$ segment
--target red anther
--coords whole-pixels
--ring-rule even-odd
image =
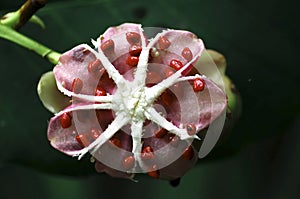
[[[101,44],[101,48],[104,53],[105,55],[106,53],[106,55],[111,53],[113,52],[115,47],[114,42],[112,39],[110,39]]]
[[[174,59],[171,60],[169,65],[176,70],[180,70],[183,66],[182,62],[178,60]]]
[[[160,75],[157,73],[153,71],[152,73],[151,71],[147,73],[147,78],[146,80],[147,84],[153,85],[158,83],[162,81],[162,79],[161,75]]]
[[[194,155],[194,151],[192,147],[193,146],[190,146],[186,148],[182,155],[183,158],[187,160],[191,160],[192,159]]]
[[[101,69],[101,61],[98,59],[95,60],[89,63],[88,68],[88,72],[93,74],[97,72]]]
[[[77,142],[82,146],[80,147],[85,147],[89,145],[90,143],[86,136],[82,134],[78,134],[75,138]]]
[[[144,160],[151,160],[155,158],[155,156],[153,152],[153,149],[149,146],[145,147],[142,151],[141,158]]]
[[[135,32],[129,32],[127,33],[126,34],[126,38],[129,44],[130,43],[132,45],[139,43],[141,39],[140,34],[139,34]]]
[[[168,48],[171,44],[171,43],[166,37],[162,36],[161,36],[158,41],[158,42],[160,49],[164,50]]]
[[[117,146],[115,147],[121,148],[122,147],[121,142],[118,138],[111,138],[109,141],[112,146]]]
[[[195,78],[193,82],[193,89],[195,92],[199,92],[204,90],[205,84],[204,80],[203,80],[200,78]]]
[[[72,83],[72,91],[77,94],[81,92],[79,91],[81,91],[83,87],[83,83],[81,79],[79,78],[75,78]]]
[[[188,135],[190,135],[191,136],[196,134],[196,128],[194,124],[188,124],[186,127]]]
[[[181,86],[177,83],[171,86],[171,91],[177,96],[181,94],[182,92],[182,88],[179,87]]]
[[[149,170],[148,174],[149,176],[154,178],[157,179],[159,178],[160,174],[159,170],[157,169],[157,165],[153,165]]]
[[[168,106],[170,106],[172,103],[174,99],[173,98],[169,92],[168,91],[164,91],[161,95],[161,99],[164,104]]]
[[[137,66],[139,59],[139,57],[133,56],[129,56],[126,61],[126,65],[127,64],[132,67]]]
[[[68,113],[63,113],[60,120],[62,128],[66,128],[70,127],[72,123],[71,120],[72,119],[70,114]]]
[[[174,73],[173,69],[172,69],[168,67],[168,69],[167,67],[164,72],[165,74],[166,79],[167,78],[174,74]]]
[[[141,155],[142,160],[152,160],[156,157],[155,156],[153,153],[154,152],[143,152]]]
[[[148,146],[144,148],[142,152],[148,153],[153,152],[153,150],[151,146]]]
[[[106,96],[106,90],[100,86],[98,86],[95,92],[95,96]]]
[[[158,138],[162,138],[168,133],[166,129],[162,128],[161,128],[155,131],[155,137]]]
[[[175,147],[178,146],[179,142],[179,137],[175,135],[171,135],[169,138],[170,142],[171,145]]]
[[[135,162],[135,158],[133,156],[130,156],[126,157],[123,161],[123,167],[125,170],[129,170],[129,169],[133,168]]]
[[[134,45],[132,46],[131,46],[129,50],[129,54],[133,56],[139,56],[142,50],[142,47]]]
[[[100,136],[101,132],[100,130],[96,128],[92,128],[90,131],[90,135],[93,140],[95,140]]]
[[[188,61],[191,61],[193,57],[193,55],[191,51],[188,47],[185,47],[182,51],[181,55]]]

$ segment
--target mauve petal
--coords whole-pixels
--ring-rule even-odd
[[[59,89],[66,94],[73,95],[72,86],[74,79],[78,78],[82,81],[83,85],[82,90],[78,93],[88,95],[94,95],[97,87],[98,81],[102,74],[96,73],[91,74],[88,69],[88,65],[92,62],[96,60],[96,56],[93,53],[86,49],[87,45],[85,44],[81,44],[66,52],[61,56],[59,60],[59,64],[55,66],[53,70],[57,83]],[[64,88],[71,93],[68,93],[62,89]]]
[[[149,43],[149,47],[154,47],[158,53],[158,56],[155,56],[150,59],[150,63],[157,63],[166,65],[170,66],[170,62],[174,59],[180,61],[183,65],[189,64],[189,65],[182,75],[186,75],[191,69],[193,64],[199,57],[204,49],[204,45],[202,41],[196,37],[193,33],[187,31],[179,30],[167,30],[159,34]],[[190,53],[190,57],[183,56],[184,49],[189,49]],[[168,46],[162,46],[162,39],[170,42]]]
[[[171,88],[172,96],[176,96],[176,100],[167,107],[167,118],[173,122],[176,126],[189,124],[193,124],[200,130],[206,127],[220,115],[227,106],[226,94],[213,82],[207,78],[201,78],[205,81],[205,86],[204,90],[199,92],[195,92],[192,86],[190,81],[177,82],[177,88]]]
[[[73,155],[83,148],[77,141],[76,138],[77,135],[81,134],[87,137],[89,141],[85,142],[83,139],[83,144],[86,146],[90,144],[93,140],[89,134],[92,129],[98,129],[100,133],[104,130],[103,127],[106,128],[108,123],[110,123],[112,118],[107,115],[107,117],[102,117],[100,122],[98,119],[98,114],[93,107],[98,105],[96,104],[73,104],[68,107],[62,111],[58,113],[55,117],[51,118],[48,127],[48,138],[52,146],[58,150],[69,155]],[[67,128],[63,128],[61,124],[61,118],[64,113],[68,113],[71,117],[71,125]]]
[[[214,82],[207,78],[203,77],[205,84],[204,90],[196,93],[193,89],[192,82],[191,80],[188,81],[186,80],[179,82],[172,86],[163,93],[156,101],[156,107],[160,107],[160,110],[156,111],[163,113],[169,121],[170,121],[178,127],[182,124],[184,125],[193,123],[200,130],[206,127],[221,114],[226,107],[227,104],[226,95],[222,89],[217,86]],[[148,68],[148,77],[150,72],[151,74],[156,73],[157,80],[151,80],[147,77],[147,84],[154,84],[159,82],[158,78],[164,76],[166,69],[176,71],[164,65],[155,64],[151,64]]]
[[[104,52],[109,59],[112,63],[120,57],[129,53],[129,49],[132,45],[141,46],[142,46],[142,40],[146,45],[147,41],[147,40],[144,36],[143,31],[140,24],[126,23],[125,23],[118,26],[113,27],[109,27],[104,33],[105,34],[101,35],[98,41],[100,44],[100,48],[106,43],[110,40],[114,42],[114,48],[113,52],[107,53]],[[135,33],[139,35],[140,35],[140,42],[138,42],[134,44],[129,42],[127,39],[128,38],[126,34],[128,34],[129,33]]]

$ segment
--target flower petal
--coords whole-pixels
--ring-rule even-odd
[[[139,57],[142,48],[146,46],[148,40],[144,36],[144,34],[140,24],[126,23],[115,27],[111,27],[106,30],[104,34],[99,37],[96,42],[93,41],[94,47],[98,48],[99,54],[106,56],[108,60],[121,75],[126,79],[132,81],[133,79],[133,73],[136,66],[139,61]],[[114,78],[113,74],[109,75]]]
[[[89,47],[85,44],[81,44],[66,52],[60,57],[58,66],[57,64],[53,70],[56,79],[58,88],[64,93],[69,96],[74,96],[77,94],[92,95],[94,96],[100,77],[104,74],[100,72],[102,67],[100,62],[96,63],[97,67],[90,69],[89,65],[96,61],[96,56],[88,49]]]
[[[110,108],[108,104],[84,104],[73,104],[57,114],[57,115],[50,120],[48,127],[48,138],[52,146],[58,150],[69,155],[74,155],[78,153],[81,149],[88,145],[96,139],[95,131],[97,131],[99,136],[112,120],[112,114],[108,114],[106,109],[105,111],[105,117],[98,118],[99,110],[95,111],[95,109],[103,109]],[[84,138],[80,140],[78,136],[83,136]]]
[[[226,95],[222,89],[217,86],[214,82],[204,76],[198,75],[192,76],[184,77],[177,79],[175,83],[169,87],[156,99],[156,103],[160,104],[164,109],[163,111],[161,110],[158,112],[163,112],[168,121],[172,121],[172,123],[178,127],[186,125],[192,123],[200,130],[206,127],[214,120],[219,116],[226,107],[227,104]],[[162,78],[169,72],[173,73],[177,71],[171,68],[164,65],[154,64],[150,64],[148,68],[147,79],[146,84],[153,87],[147,89],[150,90],[157,85],[158,85]],[[196,78],[196,77],[200,78],[205,82],[204,90],[196,93],[193,89],[192,80]],[[148,91],[147,95],[152,95],[152,93]]]
[[[100,36],[97,43],[100,44],[100,49],[104,52],[111,62],[113,62],[119,58],[120,57],[129,53],[129,50],[132,45],[143,47],[142,46],[146,47],[146,39],[144,36],[143,31],[140,24],[129,23],[125,23],[115,27],[111,27],[106,30],[104,34]]]
[[[172,121],[175,125],[179,126],[181,125],[185,126],[188,124],[193,124],[200,130],[206,127],[213,121],[223,112],[227,105],[226,94],[213,82],[209,79],[202,76],[201,77],[205,84],[204,90],[197,92],[194,91],[190,81],[184,81],[176,83],[176,87],[168,91],[171,96],[176,99],[171,102],[167,108],[167,118]]]
[[[195,62],[199,57],[204,48],[203,42],[199,39],[192,33],[187,31],[179,30],[167,30],[159,34],[149,43],[149,47],[152,48],[151,57],[150,63],[157,63],[170,66],[171,61],[174,60],[179,61],[185,69],[184,70],[183,75],[187,74],[192,68],[191,64]]]

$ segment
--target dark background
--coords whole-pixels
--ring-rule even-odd
[[[226,56],[228,64],[227,73],[237,86],[243,100],[243,111],[240,119],[233,129],[229,138],[223,145],[215,149],[183,178],[180,187],[172,188],[167,182],[140,176],[138,183],[125,180],[114,179],[102,174],[93,174],[93,167],[86,158],[79,162],[75,158],[67,157],[50,147],[46,136],[47,122],[52,115],[41,105],[36,92],[36,86],[40,76],[45,72],[51,70],[53,66],[33,53],[8,41],[0,40],[0,176],[0,198],[73,198],[154,198],[158,199],[173,198],[209,199],[220,198],[285,198],[292,199],[300,198],[300,133],[299,50],[299,16],[296,2],[273,0],[254,0],[250,1],[240,0],[154,0],[150,1],[98,0],[86,1],[68,0],[63,1],[50,1],[38,14],[44,21],[47,27],[44,31],[31,23],[22,28],[21,32],[60,52],[65,51],[80,43],[90,43],[90,38],[97,38],[107,27],[125,22],[141,23],[146,27],[156,26],[190,30],[203,39],[207,47],[220,51]],[[0,15],[16,9],[24,2],[20,0],[0,0]]]

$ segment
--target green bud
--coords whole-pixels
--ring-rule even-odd
[[[66,107],[70,105],[70,101],[71,99],[59,91],[56,85],[56,83],[54,75],[52,71],[43,74],[38,84],[37,90],[38,92],[39,97],[43,104],[47,109],[53,113],[56,113],[62,110]]]

